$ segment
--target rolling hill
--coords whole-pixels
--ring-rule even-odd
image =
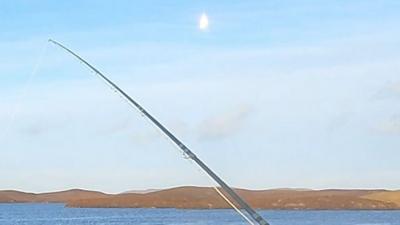
[[[99,192],[76,189],[72,190],[39,194],[14,191],[0,191],[0,202],[5,203],[22,203],[26,202],[45,203],[63,203],[68,207],[103,208],[185,208],[199,209],[220,208],[230,208],[223,198],[219,196],[213,188],[207,187],[191,187],[187,186],[149,192],[124,193],[111,195]],[[236,189],[237,193],[245,199],[253,208],[266,209],[344,209],[387,210],[400,209],[400,191],[374,190],[334,190],[281,189],[263,190],[256,190]]]

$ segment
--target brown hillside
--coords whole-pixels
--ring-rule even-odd
[[[58,192],[46,193],[40,194],[28,193],[16,191],[0,191],[0,202],[6,203],[13,202],[19,203],[30,202],[56,202],[63,203],[80,199],[95,198],[99,198],[109,196],[105,194],[100,192],[89,191],[76,189],[74,190],[70,190]]]
[[[59,202],[63,203],[64,202],[73,201],[81,199],[85,199],[102,198],[110,196],[108,195],[100,192],[83,190],[79,189],[72,189],[74,190],[70,190],[57,192],[38,194],[36,200],[40,202]]]
[[[7,190],[5,191],[0,191],[0,202],[33,202],[36,197],[36,194],[31,193],[27,193],[18,191]]]
[[[179,187],[147,193],[128,193],[113,195],[106,194],[99,192],[89,191],[76,189],[72,190],[58,192],[38,194],[13,191],[0,191],[0,202],[4,203],[21,202],[56,202],[65,203],[69,207],[112,207],[116,208],[121,207],[148,208],[152,207],[163,208],[198,208],[202,209],[213,208],[229,208],[229,206],[217,193],[213,188],[205,187]],[[265,190],[256,191],[241,189],[236,189],[236,192],[246,200],[252,206],[256,208],[267,209],[400,209],[400,191],[370,190],[322,190],[318,191],[312,190],[283,189]]]
[[[400,209],[400,191],[384,191],[380,192],[377,192],[362,196],[362,198],[373,200],[377,200],[386,202],[395,203]]]
[[[384,201],[377,199],[367,199],[360,196],[381,192],[378,190],[374,191],[354,190],[334,190],[312,191],[282,190],[251,191],[249,190],[237,189],[237,193],[243,197],[252,206],[256,208],[269,209],[393,209],[399,207],[392,202]],[[66,206],[73,207],[138,207],[177,208],[229,208],[229,206],[212,188],[202,187],[181,187],[145,194],[124,194],[98,199],[88,199],[68,202]]]

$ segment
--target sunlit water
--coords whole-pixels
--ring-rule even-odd
[[[234,225],[245,224],[239,216],[232,210],[188,210],[166,209],[92,209],[66,208],[60,204],[0,204],[0,225],[134,225],[207,225],[211,224],[216,225]],[[297,211],[274,211],[267,210],[259,212],[273,225],[400,225],[400,211]]]

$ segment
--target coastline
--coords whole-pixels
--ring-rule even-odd
[[[38,194],[13,191],[0,191],[0,203],[59,203],[71,208],[156,208],[160,209],[164,208],[187,209],[225,209],[230,207],[211,187],[178,187],[176,188],[157,190],[152,192],[138,193],[105,194],[107,193],[77,189],[64,191]],[[264,210],[400,210],[400,191],[378,190],[309,190],[287,189],[255,190],[236,189],[236,192],[246,200],[253,208]]]

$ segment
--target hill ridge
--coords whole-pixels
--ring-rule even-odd
[[[6,190],[0,191],[0,203],[63,203],[68,207],[109,208],[192,208],[198,209],[215,208],[229,208],[229,206],[217,193],[212,187],[183,186],[163,189],[142,193],[132,193],[108,194],[101,192],[82,189],[70,189],[62,191],[49,192],[45,193],[32,193],[10,190]],[[400,191],[377,189],[327,189],[319,190],[282,188],[276,189],[254,190],[235,188],[235,191],[255,208],[264,209],[378,209],[382,210],[393,209],[400,209]]]

